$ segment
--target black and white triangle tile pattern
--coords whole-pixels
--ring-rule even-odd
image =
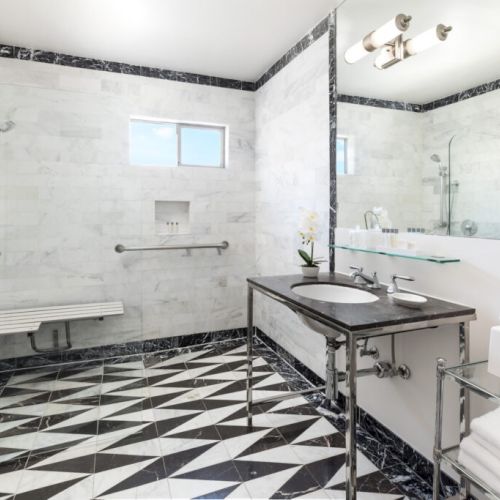
[[[245,346],[240,342],[230,341],[196,348],[15,371],[0,394],[0,499],[30,500],[55,499],[156,499],[215,498],[280,499],[289,498],[344,499],[344,436],[303,397],[256,407],[253,428],[247,429],[245,415],[245,389],[246,363]],[[266,347],[258,346],[254,362],[255,398],[281,394],[305,383],[285,365],[276,371]],[[393,500],[407,498],[363,454],[359,453],[359,500]]]

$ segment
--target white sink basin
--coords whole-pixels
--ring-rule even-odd
[[[293,287],[292,291],[299,296],[310,299],[325,302],[336,303],[355,304],[370,303],[379,300],[379,297],[369,292],[346,286],[342,286],[331,284],[312,284],[308,285],[301,285]]]

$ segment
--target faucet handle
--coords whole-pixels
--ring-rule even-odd
[[[411,276],[402,275],[396,274],[394,274],[391,276],[392,280],[400,279],[408,281],[415,281],[415,278]]]
[[[363,272],[363,267],[360,266],[350,265],[349,268],[356,271],[361,272]]]
[[[391,275],[392,283],[388,288],[387,291],[388,294],[394,293],[399,291],[399,286],[398,288],[397,280],[400,279],[408,281],[415,281],[415,278],[411,276],[402,275],[396,274]]]
[[[381,288],[377,273],[378,272],[374,272],[372,276],[373,283],[369,284],[368,287],[374,289],[379,289]]]

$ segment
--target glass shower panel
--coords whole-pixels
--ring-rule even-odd
[[[450,141],[449,147],[450,169],[450,177],[448,187],[448,197],[450,232],[452,236],[500,239],[500,224],[498,217],[500,210],[500,198],[498,194],[500,187],[500,133],[476,131],[457,133]]]

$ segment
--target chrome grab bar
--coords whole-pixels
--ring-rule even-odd
[[[131,251],[139,251],[162,250],[185,250],[189,251],[193,249],[208,249],[213,248],[218,250],[218,251],[226,249],[229,247],[229,243],[226,241],[222,241],[221,243],[215,244],[193,244],[157,246],[145,247],[126,247],[121,244],[117,244],[114,249],[117,253],[121,253]]]

